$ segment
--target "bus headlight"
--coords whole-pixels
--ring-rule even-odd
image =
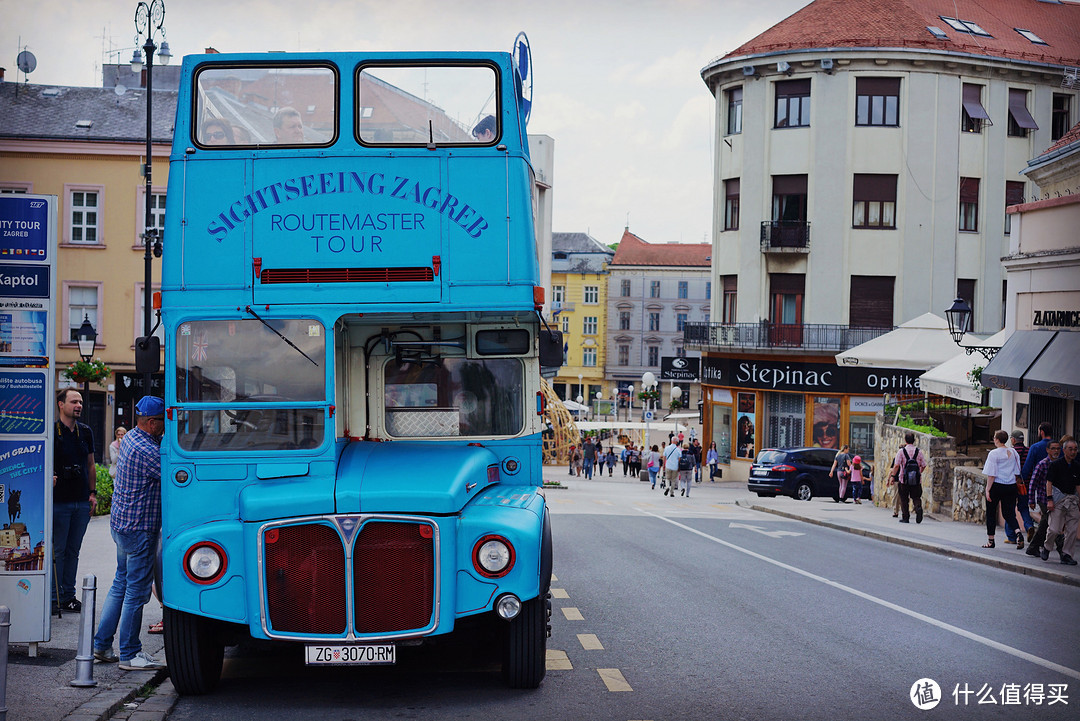
[[[489,535],[481,538],[475,545],[473,551],[473,560],[476,570],[482,575],[489,578],[499,578],[504,576],[513,568],[515,557],[513,548],[509,541],[498,535]]]
[[[184,564],[186,573],[192,581],[202,584],[210,584],[215,582],[223,576],[227,567],[227,557],[222,547],[215,543],[209,542],[202,542],[190,548],[185,556]]]

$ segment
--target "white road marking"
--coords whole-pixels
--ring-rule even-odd
[[[773,538],[777,538],[787,536],[801,536],[806,534],[796,532],[779,530],[773,531],[769,531],[761,527],[748,524],[738,523],[733,522],[729,524],[729,528],[739,528],[751,530],[756,532]]]
[[[617,692],[632,691],[632,689],[619,669],[597,669],[600,676],[610,693],[611,692]]]
[[[981,644],[1080,681],[1080,671],[1053,662],[917,612],[842,584],[735,545],[673,520],[641,509],[641,512],[738,552],[755,558],[887,608]]]

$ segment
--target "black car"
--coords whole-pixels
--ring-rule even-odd
[[[813,448],[792,449],[763,449],[751,467],[747,489],[763,497],[786,495],[801,500],[824,496],[839,501],[839,480],[836,473],[830,478],[829,473],[837,452],[833,449]],[[870,498],[871,466],[863,460],[862,464],[864,480],[862,498]],[[849,483],[845,495],[846,499],[852,497],[852,487]]]

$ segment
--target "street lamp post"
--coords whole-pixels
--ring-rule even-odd
[[[171,56],[163,25],[165,13],[165,4],[163,0],[153,0],[149,3],[139,2],[135,13],[136,45],[141,37],[147,38],[141,50],[145,53],[146,69],[146,131],[144,231],[142,236],[144,245],[144,293],[143,338],[150,338],[152,322],[152,256],[161,257],[161,231],[154,226],[152,212],[153,204],[152,181],[152,102],[153,55],[158,49],[154,39],[159,32],[162,39],[159,57],[163,65],[167,65]],[[140,73],[143,65],[142,56],[137,46],[132,57],[131,65],[133,73]],[[151,391],[152,373],[145,373],[143,377],[144,393],[149,395]]]
[[[641,381],[641,389],[644,394],[656,387],[658,383],[654,374],[650,371],[646,371],[642,376]],[[652,409],[652,400],[647,398],[643,403],[646,427],[645,430],[645,446],[650,447],[649,443],[650,439],[650,412]]]
[[[628,386],[628,401],[627,422],[632,422],[632,417],[633,401],[635,386],[632,382]]]
[[[76,334],[76,339],[80,356],[84,362],[91,363],[96,347],[96,330],[90,322],[87,314],[84,314],[84,320]],[[89,401],[89,380],[87,377],[83,384],[83,402],[88,405]]]
[[[972,313],[971,307],[963,298],[957,297],[953,302],[950,308],[945,311],[950,333],[955,343],[964,349],[968,356],[977,350],[988,361],[992,360],[998,349],[992,346],[971,346],[961,344],[965,333],[969,331]]]

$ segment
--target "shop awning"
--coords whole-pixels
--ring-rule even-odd
[[[920,386],[922,390],[932,394],[944,396],[975,404],[981,403],[982,390],[976,390],[967,374],[977,367],[986,365],[984,357],[977,353],[970,355],[963,351],[943,363],[929,370],[920,377]],[[1002,330],[978,344],[979,346],[1000,348],[1005,339],[1006,331]]]
[[[1038,336],[1034,340],[1032,347],[1023,349],[1029,352],[1045,340],[1045,344],[1020,376],[1020,390],[1040,395],[1066,399],[1080,399],[1080,331],[1026,331],[1032,336]],[[994,369],[995,375],[1000,372],[994,367],[998,360],[997,356],[984,372],[983,379],[987,384],[986,372]],[[1003,353],[1015,337],[1015,334],[1002,349]],[[1009,369],[1015,371],[1018,366],[1014,366]]]
[[[993,359],[985,368],[981,377],[983,386],[1015,391],[1028,391],[1024,386],[1025,376],[1047,350],[1058,333],[1057,331],[1015,331],[1002,346]]]

